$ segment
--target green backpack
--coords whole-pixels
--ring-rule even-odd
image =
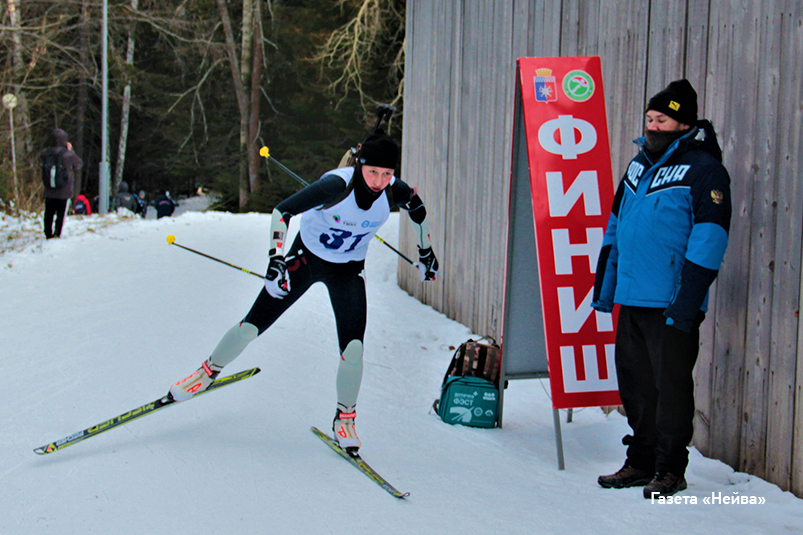
[[[485,344],[469,339],[456,350],[442,383],[440,399],[435,401],[433,407],[444,422],[475,427],[492,428],[497,422],[499,395],[499,384],[500,348],[494,344]]]

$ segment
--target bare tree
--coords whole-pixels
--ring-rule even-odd
[[[243,0],[243,14],[241,30],[241,43],[239,54],[235,45],[234,30],[229,14],[226,0],[217,0],[218,7],[225,36],[225,45],[240,116],[239,141],[240,148],[239,169],[239,206],[242,210],[248,201],[250,193],[259,188],[259,158],[256,148],[259,130],[260,94],[260,83],[262,72],[264,37],[262,26],[262,13],[261,4],[266,0]]]
[[[19,161],[27,161],[28,165],[31,165],[30,153],[33,149],[33,145],[30,127],[30,113],[28,100],[22,83],[26,75],[26,66],[24,61],[22,35],[23,30],[20,13],[20,0],[7,0],[7,9],[10,25],[9,32],[11,39],[11,92],[17,97],[17,105],[14,111],[16,121],[15,136],[18,141],[15,148],[16,152],[15,158]],[[18,207],[29,208],[33,200],[31,191],[26,190],[21,197],[15,199]],[[20,195],[20,189],[15,187],[15,196]]]
[[[134,58],[135,41],[133,35],[133,26],[128,31],[127,47],[125,63],[128,68],[123,71],[123,76],[125,80],[124,84],[121,107],[121,119],[118,148],[118,156],[115,171],[112,190],[112,195],[115,195],[123,177],[129,122],[131,103],[131,84],[129,72],[133,66]],[[136,13],[138,9],[138,0],[131,0],[131,10]]]
[[[260,131],[260,112],[261,82],[263,66],[263,55],[264,38],[262,28],[262,17],[261,2],[257,0],[252,18],[254,38],[251,43],[253,47],[251,77],[250,112],[248,130],[247,152],[248,156],[249,184],[251,192],[257,192],[260,186],[260,179],[259,170],[260,158],[257,145]]]
[[[364,112],[371,114],[374,106],[381,100],[389,101],[393,105],[400,109],[402,97],[404,72],[405,0],[336,0],[341,9],[355,8],[355,14],[347,23],[330,34],[327,39],[311,59],[321,66],[321,75],[326,81],[327,87],[332,94],[340,94],[339,102],[344,101],[351,91],[357,91]],[[386,91],[376,95],[369,87],[368,77],[379,69],[387,71]]]

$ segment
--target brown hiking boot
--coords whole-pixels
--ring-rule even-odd
[[[600,476],[597,483],[604,488],[615,488],[620,489],[646,485],[652,480],[651,476],[646,472],[626,464],[614,474]]]
[[[687,488],[687,483],[683,475],[679,476],[671,473],[656,473],[653,479],[647,484],[643,490],[644,499],[653,499],[661,497],[668,497],[673,495],[678,492]]]

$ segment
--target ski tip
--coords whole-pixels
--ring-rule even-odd
[[[58,448],[53,444],[50,444],[46,446],[42,446],[34,449],[33,452],[38,455],[43,455],[57,451]]]

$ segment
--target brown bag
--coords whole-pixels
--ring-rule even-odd
[[[501,348],[490,339],[490,343],[484,343],[475,340],[469,339],[458,347],[453,356],[444,378],[443,383],[451,376],[463,376],[483,378],[491,382],[499,389],[499,374],[501,362]]]

